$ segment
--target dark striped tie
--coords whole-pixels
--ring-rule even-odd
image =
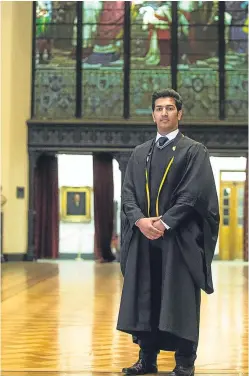
[[[169,139],[165,136],[166,137],[160,137],[158,140],[158,144],[160,148],[164,146],[165,144]]]

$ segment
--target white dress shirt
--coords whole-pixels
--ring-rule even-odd
[[[179,129],[177,129],[165,135],[161,135],[161,134],[157,132],[156,141],[157,142],[160,137],[166,137],[170,140],[168,141],[171,141],[176,137],[179,132]]]

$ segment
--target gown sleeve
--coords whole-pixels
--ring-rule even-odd
[[[135,155],[135,153],[136,149],[135,149],[130,158],[127,167],[126,171],[123,185],[122,190],[122,210],[125,215],[128,219],[130,226],[132,227],[135,225],[136,221],[142,218],[146,218],[142,211],[138,205],[135,189],[134,180]]]
[[[214,178],[208,152],[204,145],[197,143],[190,148],[187,157],[188,158],[185,170],[181,179],[172,196],[172,204],[169,210],[162,216],[162,220],[173,230],[196,211],[201,215],[214,215],[218,221],[219,217],[218,201]]]
[[[196,143],[190,148],[186,167],[181,180],[173,193],[172,198],[171,207],[163,216],[163,220],[176,231],[176,241],[194,280],[202,289],[208,293],[214,292],[212,279],[211,266],[218,236],[220,216],[219,215],[219,207],[218,200],[214,178],[207,149],[201,144]],[[205,277],[205,282],[200,283],[202,273]],[[203,265],[200,261],[200,251],[202,255]]]

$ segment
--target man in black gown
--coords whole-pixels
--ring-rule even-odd
[[[124,282],[120,306],[117,329],[132,335],[133,341],[140,346],[139,360],[132,366],[122,369],[126,375],[139,375],[157,372],[157,356],[161,350],[175,351],[176,366],[170,376],[193,376],[199,335],[199,322],[201,289],[209,294],[213,292],[211,266],[218,234],[219,220],[219,209],[216,189],[207,149],[201,144],[183,135],[177,127],[182,115],[182,100],[180,95],[171,88],[152,93],[152,115],[157,127],[157,134],[155,138],[135,148],[128,164],[122,190],[122,221],[121,268],[124,278]]]

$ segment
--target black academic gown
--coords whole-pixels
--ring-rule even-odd
[[[171,148],[170,162],[165,167],[166,176],[160,192],[158,203],[158,214],[162,216],[162,220],[171,228],[165,232],[162,244],[162,285],[161,308],[159,323],[159,330],[163,334],[160,349],[169,350],[177,350],[175,336],[198,343],[199,330],[200,288],[209,294],[213,292],[211,266],[218,234],[219,220],[219,209],[216,189],[207,149],[201,144],[184,136],[179,132],[173,143],[167,146]],[[134,223],[139,219],[148,216],[149,191],[146,187],[146,171],[150,176],[150,160],[155,140],[151,140],[136,147],[128,163],[122,191],[122,213],[121,270],[124,277],[124,281],[117,326],[117,329],[132,334],[134,338],[142,332],[151,330],[150,320],[151,314],[151,289],[149,255],[149,242]]]

